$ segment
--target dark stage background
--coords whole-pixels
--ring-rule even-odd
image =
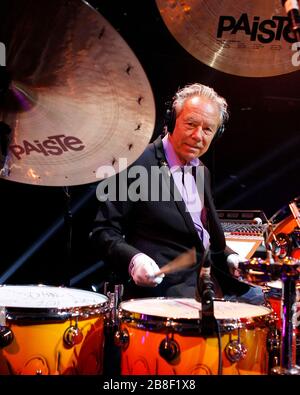
[[[299,195],[299,184],[300,162],[299,158],[300,138],[299,114],[300,110],[300,71],[284,75],[264,78],[240,77],[220,72],[203,64],[187,52],[170,33],[162,20],[154,0],[102,0],[91,2],[118,32],[132,49],[142,65],[151,85],[156,105],[156,120],[153,140],[160,132],[163,124],[165,104],[179,87],[192,82],[200,82],[211,86],[228,100],[231,116],[224,135],[203,160],[213,173],[213,184],[217,209],[262,209],[269,218]],[[27,185],[0,179],[1,200],[0,274],[3,284],[40,284],[61,285],[69,275],[73,286],[90,290],[93,283],[100,292],[103,281],[108,278],[109,269],[103,266],[79,280],[76,276],[99,262],[89,242],[88,236],[97,210],[97,201],[94,191],[97,184],[70,187],[72,205],[79,205],[79,209],[73,209],[73,241],[71,267],[67,264],[66,241],[62,219],[65,211],[65,195],[62,188]],[[44,242],[40,239],[52,228],[55,223],[57,230]],[[9,275],[7,270],[16,268]]]

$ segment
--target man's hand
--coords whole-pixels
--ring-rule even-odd
[[[165,274],[155,277],[156,273],[158,273],[160,269],[154,260],[147,255],[142,253],[139,253],[133,257],[131,262],[129,266],[129,271],[136,285],[143,286],[154,287],[161,283]]]
[[[239,277],[241,276],[241,272],[239,268],[239,263],[247,261],[247,259],[237,254],[231,254],[227,257],[227,261],[230,273],[235,277]]]

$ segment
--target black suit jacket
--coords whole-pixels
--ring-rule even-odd
[[[182,200],[174,199],[176,186],[169,170],[164,152],[161,137],[149,145],[144,152],[133,165],[110,179],[111,183],[115,183],[117,194],[123,194],[123,199],[115,201],[108,200],[101,203],[95,220],[95,224],[91,237],[99,254],[123,280],[125,287],[124,298],[161,296],[194,297],[198,278],[198,273],[204,251],[202,243],[198,236],[191,217]],[[208,169],[204,166],[204,197],[205,207],[202,212],[202,222],[210,234],[210,238],[213,263],[212,268],[212,276],[216,289],[216,294],[220,297],[224,294],[240,294],[245,292],[249,289],[248,285],[238,281],[230,275],[225,258],[233,251],[226,247],[224,234],[213,201],[210,185],[210,177]],[[192,268],[165,276],[163,282],[156,287],[137,287],[128,275],[128,266],[134,255],[140,252],[145,253],[155,260],[160,267],[192,247],[196,247],[198,264]],[[138,201],[132,201],[124,198],[124,191],[130,189],[134,190],[139,174],[139,168],[134,166],[139,166],[144,175],[138,182],[143,178],[143,184],[139,192],[141,197]],[[153,187],[150,176],[151,172],[159,175],[159,183]],[[170,198],[167,202],[158,194],[170,191]],[[132,177],[136,171],[137,177]]]

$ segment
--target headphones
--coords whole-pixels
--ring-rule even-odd
[[[166,111],[164,124],[164,128],[166,128],[169,133],[172,134],[174,130],[176,121],[176,113],[175,109],[172,104],[170,105],[169,103],[169,106]],[[223,122],[222,125],[220,125],[215,134],[212,141],[215,141],[220,138],[223,134],[225,130],[225,126]]]

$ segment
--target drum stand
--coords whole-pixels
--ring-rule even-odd
[[[281,339],[280,362],[280,366],[276,366],[271,369],[271,374],[278,375],[300,375],[300,367],[296,366],[296,341],[295,326],[296,301],[297,303],[296,294],[296,282],[299,277],[298,267],[300,266],[300,261],[296,263],[283,264],[280,278],[282,282],[282,296],[281,305],[282,327]]]
[[[276,261],[268,259],[264,261],[263,260],[255,258],[247,262],[240,262],[239,267],[243,273],[247,275],[251,272],[259,273],[263,273],[265,281],[277,280],[279,277],[282,282],[282,288],[281,311],[282,324],[280,340],[280,365],[270,368],[270,374],[275,375],[300,375],[300,366],[296,366],[296,331],[295,327],[296,311],[296,304],[297,300],[296,295],[296,282],[299,278],[300,261],[292,258],[285,258],[281,261]]]
[[[121,362],[121,346],[124,340],[126,343],[126,339],[123,338],[123,333],[119,329],[120,326],[118,314],[118,308],[119,304],[122,300],[124,289],[123,284],[117,284],[113,285],[108,282],[105,282],[104,287],[104,294],[108,297],[109,303],[109,313],[105,329],[105,347],[104,352],[105,356],[104,360],[103,373],[107,375],[119,376],[121,374],[120,370]],[[109,289],[113,287],[113,291]]]

